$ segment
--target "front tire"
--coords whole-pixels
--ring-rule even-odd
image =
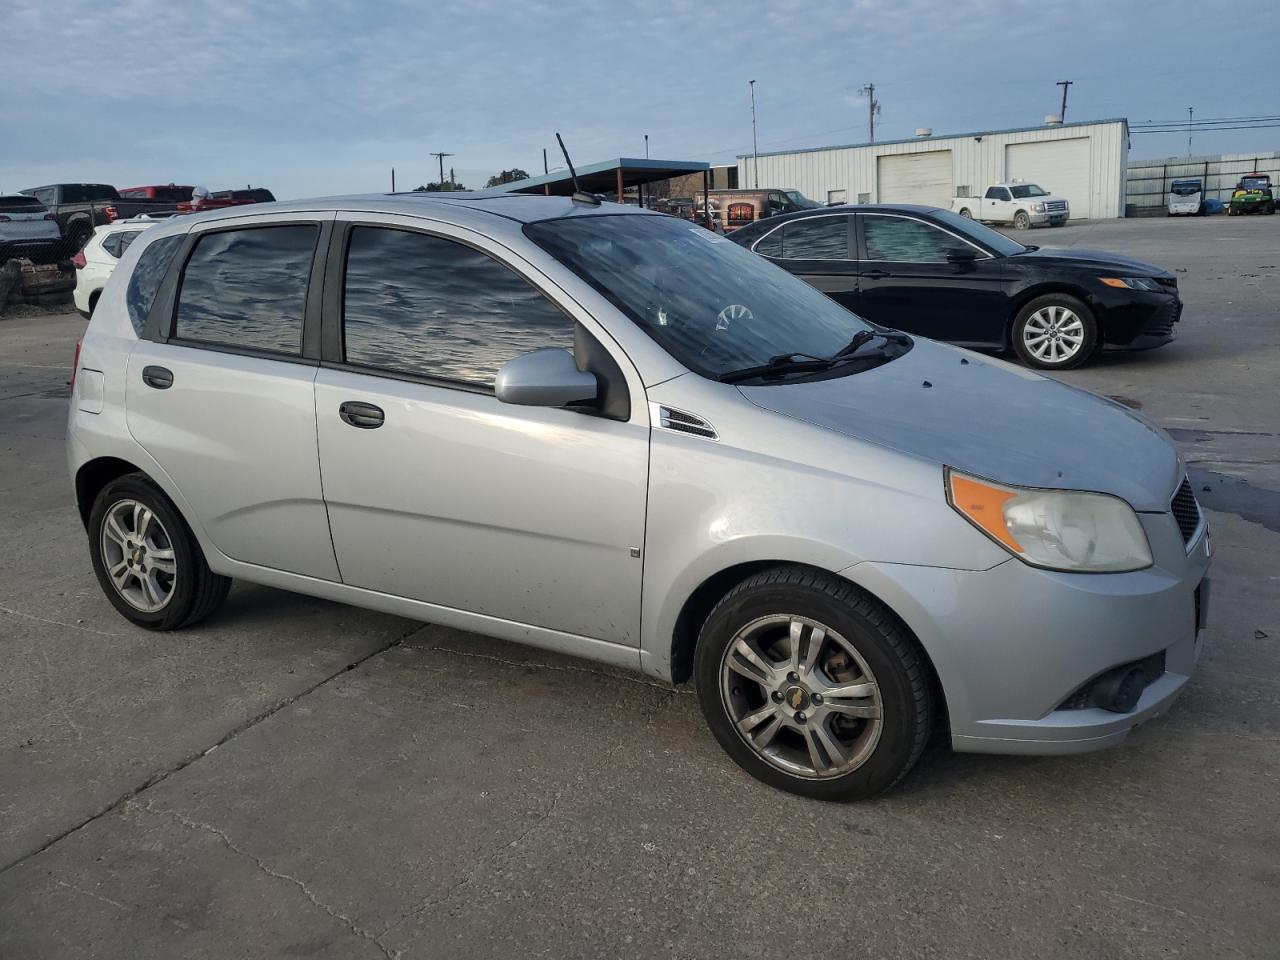
[[[1053,293],[1034,299],[1020,310],[1013,324],[1012,344],[1017,354],[1026,365],[1041,369],[1071,369],[1080,365],[1093,353],[1098,343],[1097,325],[1091,310],[1080,300],[1067,294]]]
[[[933,703],[924,658],[915,641],[884,605],[849,583],[804,567],[788,566],[762,571],[731,590],[710,613],[700,632],[695,657],[695,679],[703,713],[716,739],[735,762],[760,781],[799,795],[824,800],[858,800],[886,790],[903,778],[918,760],[931,730]]]
[[[1015,215],[1013,222],[1015,230],[1026,230],[1030,228],[1031,224],[1029,216],[1025,211],[1018,211]]]
[[[231,581],[210,571],[196,539],[170,499],[142,473],[132,473],[112,481],[96,496],[89,517],[89,537],[92,566],[106,597],[125,618],[142,627],[154,630],[171,630],[193,625],[213,613],[226,598]]]

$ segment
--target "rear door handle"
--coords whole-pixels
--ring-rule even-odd
[[[891,277],[891,273],[887,271],[876,269],[877,270],[863,271],[860,276],[867,279],[883,279]]]
[[[167,389],[172,386],[174,379],[173,374],[169,369],[154,365],[148,365],[143,368],[142,379],[145,384],[156,389]]]
[[[364,402],[352,401],[345,401],[339,407],[340,418],[349,425],[363,429],[374,429],[383,425],[385,418],[384,411],[378,406]]]

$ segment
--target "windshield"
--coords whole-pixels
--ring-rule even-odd
[[[1010,189],[1013,197],[1017,199],[1022,199],[1031,197],[1048,196],[1048,192],[1044,190],[1039,186],[1035,184],[1012,185]]]
[[[1012,240],[1001,233],[976,221],[959,215],[951,211],[935,208],[929,215],[953,232],[969,238],[1004,256],[1010,256],[1026,252],[1028,248],[1022,244]]]
[[[1240,180],[1238,189],[1247,190],[1267,190],[1270,186],[1269,178],[1263,177],[1245,177]]]
[[[806,197],[798,191],[791,190],[783,192],[794,205],[802,209],[813,209],[821,207],[822,205]]]
[[[1200,193],[1202,189],[1201,181],[1176,181],[1172,184],[1171,191],[1174,195],[1181,196],[1191,196]]]
[[[803,281],[731,241],[685,221],[658,215],[592,215],[537,222],[524,227],[529,238],[612,302],[684,366],[709,378],[769,362],[772,357],[798,353],[824,358],[833,356],[869,325]]]

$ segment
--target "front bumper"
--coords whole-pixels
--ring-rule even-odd
[[[1191,675],[1200,651],[1199,631],[1207,618],[1210,551],[1207,531],[1203,527],[1187,549],[1172,514],[1140,514],[1156,563],[1148,569],[1124,574],[1068,574],[1040,570],[1013,559],[981,572],[886,564],[859,564],[847,573],[897,611],[920,640],[933,663],[945,697],[953,748],[964,752],[1050,754],[1085,752],[1117,744],[1137,725],[1167,710]],[[1095,707],[1069,708],[1074,693],[1111,669],[1163,653],[1164,671],[1146,686],[1132,711],[1117,713]]]
[[[1183,305],[1177,293],[1126,291],[1109,291],[1096,297],[1092,304],[1103,331],[1103,350],[1138,350],[1149,349],[1166,344],[1175,339]]]

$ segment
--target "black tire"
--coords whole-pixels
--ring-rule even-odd
[[[1017,211],[1013,220],[1013,225],[1016,230],[1025,230],[1030,229],[1031,225],[1029,215],[1024,211]]]
[[[211,571],[191,530],[169,498],[143,473],[133,473],[118,478],[105,486],[95,498],[90,514],[88,528],[92,564],[100,585],[107,598],[126,619],[144,628],[161,631],[180,629],[196,624],[211,615],[224,602],[232,581]],[[113,506],[128,500],[136,501],[153,512],[173,549],[176,572],[172,578],[172,590],[163,607],[153,612],[145,612],[130,604],[112,582],[103,553],[103,527]]]
[[[972,214],[968,208],[962,208],[959,212],[959,216],[970,219],[972,219]]]
[[[1013,349],[1023,363],[1033,368],[1059,370],[1072,369],[1081,365],[1095,352],[1099,345],[1098,326],[1092,311],[1082,300],[1064,293],[1052,293],[1031,300],[1020,309],[1012,325],[1011,338]],[[1025,343],[1026,325],[1037,312],[1052,307],[1063,307],[1075,313],[1082,323],[1084,334],[1083,340],[1075,354],[1063,361],[1051,362],[1036,356]]]
[[[66,243],[70,250],[68,256],[72,256],[83,249],[93,234],[93,227],[81,221],[71,227],[66,238]]]
[[[96,291],[90,295],[88,302],[89,315],[92,316],[100,296],[101,291]]]
[[[730,591],[711,612],[700,631],[695,655],[694,676],[703,713],[716,739],[735,762],[754,777],[774,787],[813,799],[847,801],[867,798],[892,787],[908,773],[920,757],[931,730],[934,710],[929,671],[917,642],[883,604],[860,589],[829,574],[798,566],[779,566],[754,575]],[[867,663],[878,685],[882,715],[880,735],[869,755],[857,767],[844,774],[821,779],[792,774],[766,761],[738,733],[721,690],[721,668],[728,650],[742,628],[760,618],[778,615],[806,617],[838,632]]]

